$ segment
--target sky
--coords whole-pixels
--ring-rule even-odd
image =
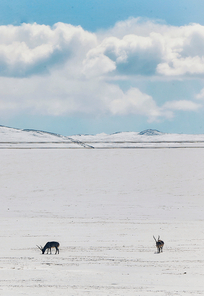
[[[37,129],[66,135],[83,134],[111,133],[123,131],[141,131],[149,128],[168,133],[184,133],[199,134],[204,132],[204,1],[198,0],[126,0],[93,0],[88,1],[76,0],[37,0],[33,1],[21,0],[0,1],[0,125],[26,129]]]

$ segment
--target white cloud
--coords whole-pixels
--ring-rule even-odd
[[[194,111],[198,110],[201,106],[201,105],[196,103],[192,101],[184,100],[180,100],[176,101],[170,101],[166,103],[163,105],[163,109],[173,110],[184,111]]]
[[[88,78],[99,76],[107,73],[111,72],[116,69],[116,66],[114,61],[113,61],[103,54],[99,53],[101,54],[95,55],[91,53],[93,52],[89,52],[87,55],[87,57],[83,62],[83,66],[82,73]]]
[[[196,99],[201,100],[203,100],[204,98],[204,87],[200,92],[200,93],[196,95]]]
[[[143,22],[139,19],[129,19],[129,20],[117,23],[115,27],[102,33],[93,34],[84,30],[80,26],[76,27],[68,24],[60,23],[55,24],[53,27],[35,24],[23,24],[20,26],[0,26],[0,75],[5,76],[25,76],[48,71],[54,66],[58,66],[65,63],[71,59],[78,58],[81,62],[82,72],[86,75],[104,75],[115,70],[119,75],[153,75],[157,74],[167,76],[199,75],[204,74],[204,27],[200,25],[196,24],[180,27],[174,27],[156,23],[149,21]]]
[[[88,114],[103,114],[116,115],[139,114],[146,116],[150,120],[154,120],[161,116],[160,110],[151,96],[143,93],[138,88],[132,88],[126,92],[122,91],[119,86],[107,83],[99,79],[89,80],[67,80],[63,75],[63,73],[58,73],[50,76],[22,78],[5,78],[0,80],[0,86],[1,100],[7,103],[1,105],[0,112],[13,112],[14,109],[28,112],[28,113],[59,116],[79,113]],[[9,88],[11,84],[13,88]]]
[[[149,37],[138,36],[133,34],[124,36],[121,40],[115,37],[110,37],[106,38],[96,47],[88,52],[87,57],[85,64],[91,64],[93,60],[104,60],[108,58],[110,63],[114,63],[114,67],[110,68],[110,72],[116,69],[120,75],[126,74],[127,75],[150,75],[154,74],[158,63],[161,61],[161,45],[155,40]]]
[[[30,74],[38,74],[46,70],[50,69],[51,66],[63,63],[77,54],[82,57],[86,54],[87,50],[96,45],[96,39],[95,35],[84,30],[80,27],[75,27],[71,25],[61,23],[57,23],[52,28],[48,26],[35,24],[24,24],[18,27],[12,26],[0,26],[0,76],[26,76]]]
[[[100,46],[104,47],[103,52],[117,61],[124,62],[124,66],[129,61],[134,63],[134,70],[128,64],[126,74],[133,75],[153,75],[157,74],[165,76],[204,75],[204,26],[197,24],[192,24],[180,27],[169,26],[152,22],[151,21],[143,22],[139,19],[131,19],[126,21],[117,23],[114,28],[107,32],[108,38],[112,39],[111,33],[115,37],[115,41],[111,49],[106,41],[106,49],[104,46],[104,41],[101,42]],[[103,36],[105,39],[105,33]]]
[[[117,98],[113,99],[110,103],[110,109],[113,114],[118,114],[122,115],[131,114],[139,114],[147,116],[150,120],[152,120],[156,119],[161,116],[161,114],[160,110],[151,96],[148,95],[141,92],[139,89],[135,88],[130,88],[126,93],[122,93],[122,95]]]
[[[24,24],[18,27],[12,26],[0,26],[0,114],[24,111],[52,115],[56,116],[79,113],[94,114],[110,114],[117,115],[140,114],[151,120],[156,120],[163,117],[171,117],[176,110],[186,110],[196,111],[200,105],[190,101],[176,101],[168,102],[163,106],[158,106],[154,97],[139,90],[136,86],[125,91],[121,89],[117,81],[125,77],[162,76],[169,76],[202,75],[204,71],[204,58],[200,49],[204,44],[204,27],[195,24],[183,27],[173,27],[148,21],[143,23],[138,19],[131,19],[124,22],[117,23],[115,27],[107,31],[94,33],[86,32],[83,28],[61,23],[56,24],[52,27],[35,24]]]

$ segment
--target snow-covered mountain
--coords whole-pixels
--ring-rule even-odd
[[[2,126],[0,126],[0,142],[16,142],[14,141],[20,142],[28,142],[49,141],[60,141],[65,140],[65,137],[62,136],[57,134],[40,131],[34,130],[25,129],[25,130],[13,128]]]
[[[162,135],[163,133],[157,130],[153,129],[149,129],[142,131],[138,134],[141,135],[153,136],[156,135]]]
[[[64,148],[78,148],[79,145],[74,143],[69,137],[47,132],[34,130],[25,130],[13,128],[2,126],[0,126],[0,148]]]
[[[102,133],[94,135],[82,135],[64,136],[57,134],[42,131],[32,130],[25,130],[1,126],[0,127],[0,148],[158,148],[195,147],[204,147],[204,134],[195,135],[185,134],[173,134],[163,133],[157,130],[150,129],[139,132],[120,132],[112,134],[108,134]]]

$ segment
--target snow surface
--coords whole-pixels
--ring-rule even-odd
[[[0,149],[1,169],[0,173],[1,191],[0,224],[1,249],[0,262],[0,295],[64,295],[79,296],[83,295],[100,296],[121,296],[128,295],[153,296],[204,295],[204,201],[203,197],[204,187],[204,150],[192,148],[165,149]],[[42,255],[36,245],[42,245],[51,240],[60,241],[60,255]],[[165,243],[163,253],[157,254],[153,236],[160,236]],[[48,138],[55,135],[47,135]]]

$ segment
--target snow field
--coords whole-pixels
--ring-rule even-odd
[[[203,189],[204,149],[144,149],[128,150],[124,149],[96,150],[83,149],[77,150],[62,150],[58,149],[48,150],[29,150],[5,149],[0,152],[1,169],[0,174],[1,189],[0,228],[1,245],[0,266],[0,295],[81,295],[91,295],[95,296],[120,295],[164,296],[175,295],[204,295],[204,290],[204,210]],[[43,255],[35,245],[42,245],[51,240],[60,241],[60,255]],[[161,237],[165,243],[163,253],[157,254],[153,235]]]

